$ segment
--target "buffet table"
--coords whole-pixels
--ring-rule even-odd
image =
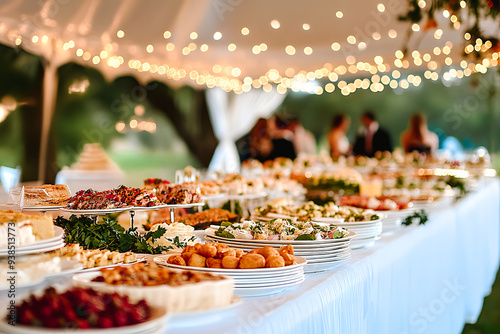
[[[348,263],[336,271],[306,275],[306,281],[297,287],[273,296],[244,299],[243,303],[229,310],[214,312],[209,316],[192,317],[187,321],[172,319],[167,330],[169,334],[192,332],[215,333],[440,333],[460,333],[466,322],[475,323],[480,313],[484,297],[489,294],[497,272],[499,263],[500,181],[495,178],[478,191],[469,195],[452,206],[433,212],[425,226],[404,227],[392,234],[385,234],[371,247],[354,250]]]

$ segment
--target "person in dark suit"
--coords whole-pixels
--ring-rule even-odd
[[[381,151],[381,152],[386,151],[392,152],[393,148],[390,135],[387,130],[383,129],[376,120],[374,113],[370,111],[365,111],[361,117],[361,122],[363,126],[355,141],[353,152],[356,155],[361,155],[370,157],[374,156],[376,152]]]

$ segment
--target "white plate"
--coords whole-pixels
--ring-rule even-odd
[[[348,228],[354,226],[369,226],[375,224],[381,223],[383,219],[381,217],[381,219],[366,221],[347,222],[336,224],[337,226]]]
[[[132,211],[148,211],[157,210],[162,208],[166,208],[170,205],[166,204],[162,204],[160,205],[152,206],[148,207],[140,206],[134,206],[129,210]]]
[[[34,247],[44,246],[48,244],[52,244],[55,242],[59,242],[63,239],[64,235],[64,231],[65,230],[60,227],[56,226],[54,226],[54,237],[52,238],[37,241],[34,243],[20,245],[16,245],[16,251],[27,249],[30,249]],[[0,253],[6,253],[8,252],[8,248],[0,248]]]
[[[66,206],[64,205],[60,205],[56,206],[36,206],[20,207],[18,208],[22,211],[57,211]]]
[[[101,328],[78,330],[72,328],[69,332],[67,328],[58,329],[24,326],[19,324],[15,326],[7,324],[5,314],[0,321],[0,331],[11,334],[63,334],[72,333],[95,334],[128,334],[151,333],[156,333],[163,332],[166,327],[170,314],[164,311],[156,310],[157,315],[148,321],[136,325],[119,327],[103,329]]]
[[[226,194],[224,193],[219,193],[221,194],[209,195],[202,195],[201,197],[203,201],[219,200],[222,199],[226,198]]]
[[[60,248],[64,246],[65,245],[64,240],[59,241],[61,242],[46,245],[48,244],[43,245],[38,248],[31,249],[25,250],[17,250],[16,248],[15,255],[15,256],[26,255],[44,252],[52,251]],[[6,252],[0,252],[0,257],[4,257],[10,255]]]
[[[273,245],[289,245],[287,244],[296,245],[320,245],[322,246],[330,244],[334,244],[340,242],[344,242],[354,238],[355,234],[354,232],[350,231],[348,235],[342,238],[338,239],[332,239],[310,240],[270,240],[238,239],[234,239],[221,237],[217,236],[213,233],[211,229],[206,229],[204,233],[212,238],[223,241],[236,241],[247,244],[266,245],[272,246]]]
[[[45,278],[48,278],[75,274],[76,273],[80,271],[83,267],[83,266],[79,261],[73,260],[62,260],[61,263],[61,271],[56,273],[53,273],[45,275]]]
[[[380,239],[380,236],[375,237],[362,239],[360,239],[355,241],[351,244],[351,248],[354,249],[358,249],[364,247],[372,246],[375,242],[376,241]]]
[[[172,313],[172,315],[167,328],[184,327],[190,327],[201,326],[207,324],[226,320],[229,312],[243,303],[243,299],[239,296],[234,295],[230,305],[220,308],[205,310],[186,312]]]
[[[280,281],[274,281],[261,283],[251,282],[247,283],[236,281],[235,282],[234,288],[236,289],[245,288],[253,288],[264,287],[279,286],[291,284],[299,282],[302,282],[304,279],[304,274],[303,272],[300,276],[296,276],[285,279],[283,279]]]
[[[191,208],[196,207],[203,206],[206,204],[202,202],[198,203],[180,204],[166,204],[163,208],[175,209],[176,208]]]
[[[119,266],[127,266],[142,262],[145,262],[147,259],[147,257],[143,255],[137,255],[137,260],[133,262],[127,263],[120,262],[120,263],[103,266],[97,267],[87,268],[81,269],[84,271],[93,271],[102,269],[111,268]]]
[[[252,277],[248,276],[240,277],[233,277],[235,281],[235,284],[255,284],[272,283],[279,282],[277,283],[283,282],[289,280],[294,280],[299,278],[303,276],[303,271],[298,271],[291,274],[282,275],[276,276],[272,276]]]
[[[21,289],[34,287],[41,284],[44,280],[44,278],[42,277],[38,277],[28,282],[19,282],[17,279],[15,288],[17,289]],[[1,289],[0,287],[0,292],[7,292],[9,289],[9,287],[2,287]],[[6,296],[7,296],[7,294],[3,295]],[[2,320],[0,320],[0,321],[4,321]]]
[[[167,261],[168,258],[174,255],[165,255],[154,258],[154,262],[165,266],[185,270],[202,271],[206,272],[217,273],[227,275],[234,273],[246,273],[244,274],[262,273],[286,272],[302,266],[308,262],[303,258],[299,257],[295,257],[297,264],[283,267],[275,268],[266,268],[244,269],[226,269],[214,268],[198,267],[186,266],[170,264]]]
[[[336,258],[324,259],[308,260],[308,264],[329,263],[334,263],[344,261],[351,258],[351,254],[349,253],[341,257]]]
[[[339,262],[329,263],[323,263],[311,264],[305,267],[304,270],[305,274],[328,271],[332,270],[337,269],[342,266],[347,262],[345,261],[337,261]]]
[[[60,238],[61,239],[57,240],[48,243],[38,244],[33,244],[25,245],[22,247],[16,247],[15,252],[17,256],[19,252],[29,251],[32,251],[56,245],[61,243],[64,242],[64,239]],[[0,253],[8,253],[8,251],[3,249]]]
[[[317,245],[312,244],[310,245],[293,245],[294,252],[305,251],[328,250],[334,250],[339,249],[346,248],[350,245],[350,240],[347,242],[339,242],[328,245],[323,244]],[[205,240],[211,242],[217,242],[225,244],[233,248],[236,248],[248,251],[258,248],[266,246],[271,246],[275,248],[275,249],[279,249],[282,245],[265,245],[267,244],[262,245],[253,243],[235,242],[224,241],[210,238],[206,235]],[[231,240],[236,240],[235,238]]]
[[[112,213],[122,212],[127,211],[133,209],[132,205],[127,207],[122,208],[106,209],[98,209],[80,210],[65,208],[60,209],[61,211],[80,215],[104,215]]]
[[[265,279],[271,277],[280,277],[299,274],[303,272],[302,266],[301,266],[289,271],[280,272],[260,273],[249,274],[243,273],[235,273],[237,272],[225,274],[213,273],[216,274],[222,275],[236,279],[243,279],[247,280],[252,279]]]
[[[239,288],[234,290],[234,293],[242,297],[254,297],[271,295],[280,293],[291,287],[295,286],[303,282],[306,279],[305,278],[295,283],[291,283],[278,286],[263,287],[249,288]]]
[[[230,200],[245,200],[258,199],[263,198],[267,196],[267,193],[265,192],[259,192],[261,193],[250,194],[232,195],[227,195],[227,198]]]
[[[342,252],[333,254],[327,254],[309,255],[304,257],[308,260],[308,264],[311,261],[319,260],[324,259],[326,260],[327,259],[333,260],[334,259],[342,258],[347,255],[349,255],[351,254],[351,250],[349,249]]]

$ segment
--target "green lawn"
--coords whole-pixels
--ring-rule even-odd
[[[482,311],[478,319],[477,323],[473,324],[466,324],[462,333],[465,334],[496,334],[500,333],[500,271],[498,271],[496,279],[491,294],[485,298]]]

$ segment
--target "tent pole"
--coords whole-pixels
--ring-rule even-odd
[[[40,145],[39,170],[38,180],[44,182],[46,181],[48,144],[52,120],[54,114],[57,95],[57,87],[58,81],[56,64],[53,61],[47,60],[44,65],[43,92],[42,119],[42,127]]]

